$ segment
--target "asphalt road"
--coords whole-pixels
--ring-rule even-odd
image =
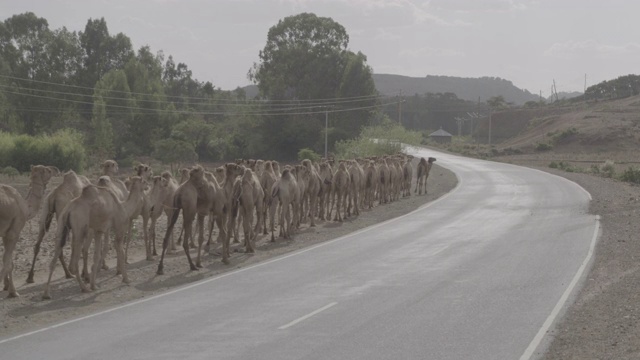
[[[597,218],[587,213],[590,195],[574,183],[546,173],[510,165],[463,158],[421,149],[419,156],[436,156],[438,164],[456,172],[460,185],[450,193],[412,213],[323,244],[111,310],[0,341],[0,359],[338,359],[533,359],[545,346],[545,334],[563,308],[588,265],[599,228]]]

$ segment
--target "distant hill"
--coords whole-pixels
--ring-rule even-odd
[[[389,74],[374,74],[373,78],[377,89],[381,94],[388,96],[397,96],[401,89],[403,96],[412,96],[416,94],[452,92],[460,99],[471,101],[479,101],[483,102],[492,97],[502,95],[507,102],[512,102],[517,105],[521,105],[530,100],[536,101],[540,98],[526,90],[519,89],[510,81],[499,78],[484,77],[480,78],[466,78],[442,76],[410,77],[406,76]],[[256,85],[251,85],[241,88],[246,91],[247,98],[253,98],[259,93]]]
[[[444,76],[411,77],[399,75],[387,74],[374,74],[373,77],[378,91],[384,95],[395,96],[402,90],[403,95],[410,96],[415,94],[452,92],[460,99],[471,101],[478,101],[479,97],[481,102],[483,102],[492,97],[502,95],[506,101],[519,105],[531,100],[538,101],[539,97],[527,91],[514,86],[512,82],[504,79],[488,77],[476,78],[467,78]]]

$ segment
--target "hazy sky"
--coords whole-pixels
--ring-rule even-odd
[[[587,86],[623,75],[639,73],[640,61],[640,1],[624,0],[426,0],[106,0],[0,0],[1,21],[15,14],[31,11],[48,20],[50,29],[65,27],[72,31],[83,31],[88,19],[105,17],[111,36],[121,32],[131,39],[136,50],[143,45],[149,45],[154,53],[162,49],[166,57],[173,55],[175,61],[187,64],[195,78],[226,90],[249,84],[246,75],[253,63],[259,61],[258,52],[265,46],[268,29],[285,17],[304,12],[312,12],[319,16],[332,18],[345,27],[350,37],[349,49],[364,52],[375,73],[388,73],[419,77],[434,75],[473,77],[492,76],[509,80],[519,87],[548,96],[554,78],[558,91],[582,91],[587,75]]]

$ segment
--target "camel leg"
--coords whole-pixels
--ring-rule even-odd
[[[106,260],[109,250],[109,231],[108,231],[104,233],[103,245],[101,265],[101,269],[105,270],[109,270],[109,268],[106,264]]]
[[[153,256],[157,256],[157,253],[155,245],[156,234],[155,230],[157,218],[151,217],[148,234],[148,240],[145,244],[146,260],[151,261],[153,260]]]
[[[82,246],[83,266],[82,274],[81,275],[84,280],[84,281],[89,282],[90,280],[90,275],[88,270],[89,256],[89,249],[92,241],[91,237],[94,233],[91,231],[89,231],[87,237],[88,235],[89,239],[84,241]],[[79,257],[76,263],[77,265],[79,262]]]
[[[94,236],[94,252],[92,270],[90,276],[90,286],[91,290],[97,290],[96,281],[96,276],[99,270],[100,266],[102,244],[102,240],[103,240],[101,236]]]
[[[188,220],[183,216],[183,226],[184,232],[183,243],[183,247],[186,256],[188,260],[189,264],[191,270],[199,270],[195,265],[192,260],[189,252],[190,248],[189,245],[189,241],[192,237],[193,221],[193,215]]]
[[[83,252],[83,248],[87,246],[85,243],[91,241],[91,237],[86,235],[88,235],[88,229],[84,228],[81,232],[81,236],[77,238],[74,236],[72,243],[72,247],[75,248],[75,252],[69,262],[78,270],[80,254]],[[76,271],[75,276],[81,290],[84,294],[90,290],[86,286],[83,279],[83,275],[80,271]]]
[[[127,275],[126,268],[126,263],[124,247],[123,247],[125,239],[124,238],[124,233],[119,230],[116,234],[115,243],[117,258],[117,273],[122,274],[123,279],[123,283],[129,284],[130,282]]]
[[[2,269],[0,272],[0,279],[4,279],[4,289],[9,291],[8,297],[11,298],[19,296],[14,286],[13,280],[11,275],[13,270],[13,254],[16,244],[18,240],[19,234],[15,234],[15,231],[10,230],[3,239],[4,244],[3,265]]]
[[[197,218],[197,227],[199,231],[198,238],[198,245],[197,249],[196,266],[198,268],[202,268],[201,259],[202,248],[204,243],[204,216],[198,213]]]
[[[53,272],[54,272],[57,260],[62,256],[62,247],[58,245],[58,243],[56,240],[55,252],[54,256],[53,256],[49,266],[49,274],[47,282],[45,285],[44,290],[42,297],[44,299],[51,299],[50,292],[50,283],[52,276]],[[71,257],[70,262],[73,261]],[[75,233],[74,235],[74,241],[75,239]]]
[[[253,213],[253,209],[246,209],[243,218],[243,227],[244,233],[245,249],[246,253],[254,253],[255,251],[252,242],[252,233]]]

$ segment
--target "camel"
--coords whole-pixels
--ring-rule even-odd
[[[216,217],[216,222],[220,230],[217,240],[223,243],[222,256],[223,263],[228,264],[230,255],[229,250],[229,238],[226,233],[226,225],[224,221],[227,213],[226,202],[226,196],[217,183],[209,181],[205,176],[205,169],[198,165],[189,170],[189,179],[179,186],[175,193],[172,207],[174,211],[168,225],[163,242],[163,249],[157,271],[158,276],[164,274],[163,267],[163,261],[168,245],[169,239],[181,210],[183,214],[183,225],[184,235],[182,243],[191,270],[197,270],[201,265],[201,252],[204,241],[203,228],[205,216],[213,213]],[[198,219],[198,226],[200,233],[197,259],[194,265],[189,252],[188,242],[192,234],[192,224],[197,215]]]
[[[306,222],[306,217],[305,206],[308,202],[308,184],[310,176],[309,170],[305,167],[301,165],[295,165],[291,170],[295,176],[299,190],[300,196],[298,200],[298,211],[299,211],[295,225],[298,229],[300,226],[300,224]]]
[[[413,167],[411,162],[412,158],[410,156],[404,159],[403,170],[403,197],[411,197],[411,189],[413,174]]]
[[[264,163],[264,168],[260,177],[260,183],[262,187],[265,194],[264,198],[262,219],[263,223],[263,234],[266,235],[268,234],[266,220],[269,207],[270,196],[270,192],[274,184],[278,179],[273,169],[271,160]]]
[[[247,253],[254,253],[253,243],[256,238],[258,233],[261,231],[264,199],[264,192],[260,183],[257,177],[250,168],[246,168],[242,177],[237,177],[234,183],[232,195],[232,227],[239,210],[242,214],[242,219],[244,234],[245,249]],[[254,229],[250,229],[253,222],[253,213],[257,211],[257,222]]]
[[[347,213],[349,217],[351,214],[351,209],[353,206],[354,215],[360,215],[360,205],[362,196],[361,191],[364,186],[363,182],[364,180],[364,171],[356,161],[348,161],[349,166],[348,170],[350,178],[349,196],[349,200],[347,208]]]
[[[344,211],[345,210],[340,208],[346,207],[347,197],[349,192],[350,184],[350,175],[347,169],[345,162],[340,162],[337,170],[333,177],[333,183],[332,190],[334,195],[336,207],[336,213],[333,221],[343,222],[343,217],[340,210]]]
[[[173,211],[173,196],[179,185],[170,172],[166,171],[159,176],[152,177],[152,187],[148,197],[151,205],[150,214],[150,220],[148,237],[148,241],[145,245],[146,248],[147,260],[151,261],[153,256],[157,256],[157,252],[155,244],[156,232],[156,224],[159,217],[165,212],[167,219],[171,218]],[[169,250],[176,250],[175,242],[172,234],[171,234]]]
[[[326,216],[326,220],[330,220],[330,201],[333,173],[331,166],[328,162],[322,162],[319,166],[318,174],[320,178],[321,182],[321,191],[319,207],[319,217],[321,220],[325,220],[325,214]]]
[[[151,181],[151,177],[153,176],[153,172],[150,166],[146,164],[141,163],[134,167],[135,174],[140,177],[144,181],[148,183]]]
[[[270,219],[271,241],[275,243],[274,230],[274,220],[277,208],[280,203],[281,209],[279,219],[280,231],[280,235],[286,239],[291,239],[291,225],[297,221],[298,206],[300,193],[295,176],[291,172],[290,167],[285,167],[281,176],[272,187],[270,197]],[[290,206],[293,207],[293,219],[291,219]]]
[[[226,223],[228,232],[227,236],[231,237],[233,234],[235,242],[239,242],[238,237],[237,231],[231,223],[232,221],[231,212],[232,206],[231,202],[233,189],[233,185],[235,181],[236,177],[242,175],[244,171],[243,166],[239,165],[235,163],[227,163],[224,165],[225,171],[225,179],[221,185],[227,201],[225,205],[227,209],[229,209],[227,216]],[[241,162],[241,160],[235,160]]]
[[[148,195],[144,190],[148,185],[147,181],[140,176],[136,176],[128,179],[130,183],[127,189],[129,192],[129,198],[134,197],[138,200],[135,207],[130,215],[128,228],[125,239],[125,262],[128,258],[128,248],[133,236],[133,221],[139,217],[142,217],[143,222],[142,226],[143,234],[143,239],[145,246],[149,243],[147,228],[149,220],[151,207],[152,205]],[[113,181],[110,177],[102,176],[98,182],[98,186],[108,187],[112,187],[109,183]],[[136,191],[139,189],[133,189],[134,181],[140,181],[142,184],[142,191]],[[150,168],[147,167],[149,172],[141,171],[136,172],[146,176],[150,173]],[[108,245],[105,239],[105,256],[107,253]],[[151,254],[147,253],[147,258],[148,260]]]
[[[83,188],[80,196],[72,200],[65,208],[59,217],[60,223],[57,231],[55,253],[51,261],[49,276],[43,294],[43,299],[51,299],[50,290],[50,283],[57,260],[70,232],[73,233],[72,244],[73,249],[70,265],[77,269],[81,250],[87,257],[88,251],[82,251],[89,248],[92,238],[94,242],[94,258],[92,270],[90,274],[90,289],[87,288],[79,272],[76,271],[76,278],[83,293],[96,289],[95,277],[103,260],[102,247],[102,239],[107,239],[106,234],[111,228],[115,233],[115,245],[117,256],[117,271],[122,274],[124,284],[129,284],[129,279],[126,272],[125,255],[123,246],[125,233],[130,219],[140,202],[140,195],[143,191],[143,184],[141,178],[136,176],[131,179],[131,192],[126,201],[121,202],[111,188],[94,185],[89,185]],[[109,177],[101,177],[99,183],[105,181]]]
[[[34,270],[36,262],[45,233],[49,230],[52,221],[55,215],[59,216],[66,205],[72,200],[80,195],[83,187],[90,184],[89,179],[84,176],[77,175],[74,171],[71,170],[64,174],[62,183],[52,190],[47,196],[44,202],[40,216],[40,220],[38,237],[34,249],[33,259],[26,283],[34,283]],[[72,274],[70,273],[68,268],[61,253],[60,259],[66,278],[72,278]]]
[[[189,176],[190,169],[186,168],[181,168],[179,172],[180,172],[181,178],[179,182],[182,184],[186,182],[188,180]]]
[[[308,202],[307,208],[309,209],[310,223],[310,227],[315,227],[315,218],[317,214],[318,208],[318,198],[322,196],[322,181],[316,169],[312,163],[309,159],[304,159],[301,164],[306,168],[309,173],[309,177],[307,191],[308,195],[307,198]]]
[[[390,170],[386,160],[387,159],[381,158],[378,161],[378,173],[379,177],[378,182],[378,198],[379,204],[385,204],[389,202],[390,198],[390,194],[391,188],[390,184],[391,178]]]
[[[423,188],[426,195],[427,193],[427,180],[432,164],[437,160],[430,156],[427,161],[423,156],[419,162],[417,168],[417,183],[415,188],[414,193],[422,194]]]
[[[112,160],[105,160],[101,165],[102,175],[110,177],[113,183],[112,189],[118,197],[120,201],[124,201],[128,196],[128,192],[126,184],[122,181],[116,177],[119,171],[118,165],[116,161]]]
[[[373,208],[374,201],[378,183],[378,171],[373,160],[370,160],[368,164],[364,170],[365,172],[365,204],[369,209]]]
[[[40,165],[31,166],[29,193],[24,199],[16,189],[8,185],[0,184],[0,236],[3,240],[4,250],[2,268],[0,271],[0,279],[4,279],[4,290],[8,290],[8,297],[18,297],[19,295],[15,288],[13,281],[13,254],[21,232],[27,221],[34,217],[38,210],[45,191],[46,186],[50,179],[55,173],[53,168]]]

